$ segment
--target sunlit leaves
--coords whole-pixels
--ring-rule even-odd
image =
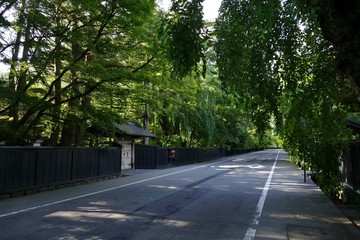
[[[204,59],[203,51],[204,49],[205,34],[204,22],[202,18],[203,14],[202,10],[203,10],[202,4],[203,0],[195,0],[191,1],[183,0],[173,0],[172,5],[167,20],[166,32],[168,44],[168,57],[173,67],[174,76],[182,78],[191,73],[191,71],[196,70],[198,65],[202,59]]]
[[[337,74],[333,47],[327,42],[323,40],[317,24],[312,16],[304,14],[300,20],[292,4],[288,2],[284,5],[283,30],[281,41],[281,62],[282,94],[279,109],[283,120],[278,126],[278,130],[284,138],[286,147],[294,159],[300,161],[304,168],[310,168],[316,176],[318,183],[327,194],[334,194],[339,186],[339,164],[338,157],[345,144],[349,139],[349,133],[345,125],[347,106],[343,105],[340,93],[348,88],[341,75]]]
[[[276,126],[276,130],[284,139],[288,150],[319,175],[319,184],[329,192],[334,191],[338,185],[338,158],[342,144],[348,140],[348,133],[345,128],[345,119],[347,108],[343,103],[344,92],[348,91],[349,87],[341,76],[336,72],[335,52],[332,45],[324,40],[316,16],[316,11],[303,11],[307,9],[298,1],[278,1],[274,0],[260,1],[242,0],[244,1],[223,0],[220,10],[220,14],[215,26],[217,40],[215,44],[220,78],[225,87],[238,93],[243,111],[249,114],[260,135],[266,132],[269,127],[269,120],[274,119]]]
[[[115,85],[124,80],[141,81],[145,79],[146,74],[139,72],[149,61],[154,53],[148,48],[151,44],[148,38],[150,31],[148,27],[154,17],[155,1],[116,1],[112,0],[101,1],[68,0],[64,1],[18,0],[7,4],[6,14],[12,13],[11,26],[6,26],[7,38],[1,38],[0,51],[6,54],[1,56],[1,60],[13,65],[9,77],[10,97],[3,101],[8,103],[0,109],[4,115],[10,108],[14,129],[22,129],[20,138],[33,138],[38,136],[30,136],[30,130],[43,123],[52,120],[54,126],[68,125],[72,122],[86,122],[87,117],[95,118],[94,113],[102,111],[98,105],[92,102],[91,94],[101,89],[101,85],[110,83]],[[91,110],[95,105],[98,109]]]
[[[217,40],[215,47],[218,57],[217,61],[219,68],[219,75],[224,85],[237,91],[244,106],[251,114],[260,135],[265,133],[271,114],[276,111],[279,80],[277,76],[272,74],[276,64],[278,48],[277,43],[280,33],[278,23],[280,6],[278,1],[268,1],[264,2],[254,1],[223,1],[220,10],[220,14],[215,26]]]

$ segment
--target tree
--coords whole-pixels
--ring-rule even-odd
[[[204,23],[203,19],[202,4],[203,0],[194,0],[190,1],[184,0],[172,0],[172,4],[168,16],[165,17],[166,21],[164,29],[165,39],[167,42],[167,56],[172,65],[174,77],[178,77],[182,78],[189,74],[194,70],[197,70],[197,67],[201,60],[204,60],[204,43],[206,39]],[[205,74],[204,70],[202,74]]]
[[[338,167],[339,163],[338,158],[349,138],[349,133],[346,128],[345,121],[348,109],[342,98],[347,91],[353,96],[349,86],[345,84],[343,76],[336,71],[335,57],[338,51],[338,47],[333,47],[322,35],[323,30],[317,20],[315,11],[299,11],[301,3],[294,1],[239,1],[223,0],[220,10],[220,15],[215,24],[217,40],[216,47],[220,78],[226,87],[230,87],[238,92],[239,98],[245,107],[244,111],[249,113],[252,121],[258,130],[258,134],[264,134],[269,127],[269,120],[274,117],[277,131],[285,141],[285,146],[293,158],[298,160],[306,167],[310,167],[317,176],[318,183],[328,194],[335,194],[339,187],[340,179]]]
[[[298,3],[302,10],[303,9],[305,14],[309,12],[316,13],[316,21],[321,27],[323,37],[334,45],[336,52],[337,64],[336,68],[340,73],[345,75],[359,94],[360,86],[360,75],[359,71],[360,67],[360,56],[357,54],[360,50],[360,30],[357,23],[360,21],[360,2],[357,0],[339,1],[333,0],[322,0],[320,1],[299,1]]]
[[[344,123],[348,111],[358,111],[358,103],[353,102],[359,94],[350,88],[345,79],[349,79],[358,91],[358,38],[359,2],[354,0],[342,2],[332,1],[224,0],[214,27],[206,25],[202,18],[202,0],[187,1],[183,0],[172,1],[171,11],[167,14],[155,11],[155,1],[97,1],[69,0],[64,1],[20,0],[4,2],[0,8],[0,58],[11,67],[11,71],[1,79],[0,94],[0,138],[10,144],[24,144],[24,138],[33,141],[42,133],[49,135],[49,144],[96,146],[96,139],[89,130],[93,125],[108,129],[111,133],[114,120],[148,122],[150,130],[158,135],[163,145],[189,146],[220,146],[230,148],[243,147],[254,144],[262,146],[268,144],[269,131],[275,130],[283,139],[292,156],[317,173],[320,185],[329,192],[334,192],[339,185],[337,157],[349,135]],[[16,13],[14,20],[7,17],[12,12]]]
[[[248,121],[246,117],[241,113],[241,109],[238,104],[232,92],[227,92],[223,90],[218,75],[218,70],[216,64],[216,55],[213,46],[213,40],[210,35],[205,43],[205,50],[204,54],[207,64],[207,69],[205,77],[199,76],[194,69],[189,75],[180,79],[173,76],[170,72],[172,64],[166,56],[167,52],[162,52],[166,57],[159,56],[154,60],[154,64],[161,60],[161,66],[167,66],[157,74],[159,80],[153,83],[151,94],[159,101],[154,101],[150,104],[152,111],[152,124],[154,132],[160,139],[161,145],[169,146],[196,147],[212,147],[216,146],[230,148],[241,148],[248,144],[248,134],[245,129]],[[212,24],[209,24],[209,33],[212,28]],[[161,49],[167,49],[166,45]]]
[[[263,2],[245,1],[223,1],[220,9],[220,13],[215,25],[216,36],[217,40],[215,45],[215,49],[217,53],[217,63],[219,67],[219,75],[225,87],[229,87],[238,92],[239,97],[246,111],[250,112],[251,117],[257,128],[259,136],[263,136],[269,127],[269,121],[273,113],[276,115],[277,107],[277,97],[279,94],[279,78],[276,74],[272,74],[279,57],[277,53],[279,51],[277,41],[280,37],[279,18],[280,5],[279,1],[267,1]]]
[[[10,118],[1,124],[11,131],[2,138],[17,144],[24,139],[36,139],[32,132],[39,126],[40,122],[47,121],[48,116],[52,118],[53,129],[51,142],[58,142],[59,122],[62,126],[61,142],[65,145],[81,144],[84,127],[79,128],[89,116],[84,112],[91,102],[90,94],[106,83],[116,83],[126,79],[138,79],[138,71],[149,63],[145,61],[134,61],[137,53],[127,49],[134,49],[134,44],[141,44],[139,35],[145,34],[144,24],[153,16],[155,5],[153,1],[128,1],[124,2],[112,1],[97,1],[89,3],[80,0],[47,2],[39,0],[26,1],[17,1],[6,10],[10,11],[13,7],[19,9],[17,16],[13,23],[3,26],[4,31],[17,32],[18,36],[12,42],[2,39],[2,53],[8,49],[13,49],[10,60],[5,54],[2,58],[4,62],[8,61],[14,66],[9,76],[9,90],[13,89],[14,94],[5,96],[2,100],[9,103],[0,112],[4,114],[9,112]],[[59,106],[61,106],[61,113],[59,116]],[[21,55],[16,49],[23,51]]]

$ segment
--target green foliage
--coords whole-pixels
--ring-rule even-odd
[[[148,65],[152,54],[148,48],[150,29],[146,27],[154,19],[155,1],[93,1],[89,2],[81,0],[57,1],[51,2],[39,0],[30,2],[20,1],[15,1],[14,7],[7,10],[16,12],[15,19],[8,25],[0,29],[18,36],[13,39],[2,39],[1,46],[1,52],[11,49],[11,53],[2,56],[1,60],[10,64],[12,69],[9,75],[7,94],[1,95],[1,102],[6,104],[0,110],[2,114],[9,112],[10,117],[6,127],[19,130],[20,138],[36,140],[32,132],[44,121],[52,122],[44,132],[52,132],[60,127],[63,132],[62,137],[69,136],[61,141],[64,145],[73,144],[81,144],[88,117],[101,116],[93,112],[103,113],[102,106],[94,110],[96,99],[92,98],[91,94],[97,92],[103,84],[111,84],[115,86],[123,81],[132,81],[139,82],[145,76],[138,71]],[[83,129],[75,137],[68,134],[77,131],[69,129]],[[10,140],[14,135],[10,134],[5,137]],[[59,134],[53,138],[57,143]]]
[[[278,25],[279,11],[279,1],[256,2],[250,1],[223,1],[220,10],[220,15],[215,24],[215,33],[217,37],[215,48],[218,56],[217,61],[219,68],[220,78],[225,85],[237,91],[245,111],[250,113],[251,118],[255,125],[260,136],[265,136],[265,132],[269,127],[269,121],[273,113],[276,113],[277,99],[279,92],[279,76],[272,74],[278,57],[278,46],[276,42],[280,34]]]
[[[168,47],[168,58],[172,65],[174,76],[182,78],[189,74],[193,71],[197,71],[197,67],[200,61],[204,59],[204,42],[206,41],[205,32],[202,9],[203,10],[202,4],[203,0],[195,0],[191,1],[183,0],[172,0],[172,5],[169,13],[167,17],[166,35]],[[203,77],[205,73],[203,72]]]
[[[292,19],[298,19],[294,13],[290,14],[292,7],[290,3],[284,7],[290,15],[284,19],[284,24],[288,25],[286,33],[296,40],[290,45],[284,45],[284,54],[282,59],[284,68],[282,76],[284,84],[280,110],[283,119],[279,129],[285,141],[285,146],[293,156],[299,160],[304,166],[312,170],[318,183],[326,194],[335,195],[340,188],[339,157],[342,151],[346,150],[346,143],[350,138],[350,133],[346,126],[347,106],[342,105],[341,94],[348,87],[341,75],[336,72],[335,64],[334,51],[331,45],[322,39],[320,30],[315,23],[311,22],[312,16],[308,16],[304,29],[300,30],[299,23]],[[301,19],[306,20],[304,14]]]
[[[260,135],[258,145],[265,145],[271,142],[266,136],[270,136],[270,120],[274,118],[275,131],[282,139],[284,146],[290,153],[293,159],[297,159],[305,167],[310,168],[316,175],[318,183],[327,194],[335,194],[339,188],[340,179],[338,158],[349,140],[350,133],[346,128],[345,120],[349,109],[348,105],[344,105],[344,93],[349,92],[349,85],[344,83],[343,77],[336,71],[335,52],[333,46],[323,39],[314,11],[306,11],[300,12],[296,1],[225,1],[221,5],[219,17],[216,22],[215,27],[217,39],[215,46],[219,71],[219,76],[225,87],[237,92],[243,111],[247,112],[258,132],[252,134]]]
[[[103,1],[68,0],[63,1],[19,0],[5,3],[0,18],[0,33],[8,33],[9,38],[0,37],[0,61],[11,67],[11,71],[0,77],[0,141],[6,140],[8,144],[28,144],[40,137],[46,137],[49,144],[96,146],[113,140],[113,121],[122,122],[134,121],[141,125],[142,121],[149,123],[149,130],[159,137],[152,142],[166,146],[209,147],[217,146],[232,149],[257,146],[264,147],[283,144],[290,153],[292,158],[313,171],[320,186],[329,194],[337,192],[339,187],[338,155],[345,149],[351,135],[345,126],[346,117],[358,121],[359,105],[355,98],[358,94],[337,70],[339,62],[336,58],[339,49],[324,40],[316,13],[320,6],[315,2],[308,6],[300,1],[283,1],[223,0],[218,18],[215,23],[205,23],[202,19],[202,0],[173,0],[169,13],[155,12],[155,2],[146,0]],[[14,19],[7,18],[9,13],[14,14]]]

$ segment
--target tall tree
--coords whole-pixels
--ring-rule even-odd
[[[129,48],[134,42],[138,43],[139,35],[144,34],[144,23],[153,16],[155,6],[154,1],[94,1],[90,3],[79,0],[49,2],[40,0],[23,2],[28,8],[33,10],[26,15],[18,14],[14,22],[18,23],[22,16],[26,16],[29,21],[23,25],[26,29],[21,32],[19,45],[10,42],[3,38],[2,45],[2,52],[19,47],[23,54],[14,54],[13,63],[16,68],[10,73],[17,77],[13,83],[17,84],[14,95],[3,96],[8,105],[0,110],[4,114],[18,105],[22,108],[17,115],[18,119],[11,127],[5,120],[2,124],[7,125],[19,134],[19,139],[29,139],[41,122],[49,120],[48,115],[61,120],[67,119],[62,124],[75,123],[74,119],[86,120],[83,112],[90,100],[87,96],[98,89],[102,84],[109,82],[118,82],[124,79],[137,79],[139,74],[137,70],[148,64],[148,61],[132,61],[132,54]],[[53,114],[54,107],[61,105],[62,114]],[[13,25],[5,28],[10,31],[22,30]],[[67,144],[80,144],[80,140],[65,141]],[[75,117],[70,120],[66,116],[71,112]],[[12,133],[4,137],[8,140],[12,138]],[[58,138],[53,133],[53,142]],[[22,6],[18,2],[13,6]],[[72,104],[78,101],[83,104]],[[54,73],[54,63],[57,69]],[[91,56],[92,60],[88,61]]]
[[[52,113],[52,119],[51,117],[52,124],[49,141],[49,145],[55,145],[58,143],[60,134],[61,126],[60,120],[61,116],[61,99],[62,101],[61,92],[61,77],[55,84],[54,87],[54,105]],[[54,64],[54,77],[57,78],[60,76],[62,67],[61,59],[62,57],[62,40],[59,35],[61,31],[63,19],[61,19],[61,14],[60,14],[62,7],[63,2],[58,0],[55,4],[55,31],[54,29],[55,35],[55,42],[54,51],[55,55]]]
[[[339,1],[333,0],[322,0],[320,1],[297,1],[300,8],[304,11],[303,14],[316,13],[315,21],[320,24],[322,32],[324,38],[332,43],[336,49],[337,69],[340,73],[344,74],[359,94],[360,88],[360,58],[358,53],[360,50],[360,30],[358,26],[360,19],[360,2],[356,0]]]
[[[257,127],[259,135],[264,135],[269,126],[269,121],[272,114],[276,114],[277,108],[277,97],[279,94],[279,79],[277,75],[272,74],[272,70],[277,67],[276,64],[278,57],[277,52],[279,51],[277,42],[280,36],[279,19],[281,6],[278,0],[258,2],[256,1],[230,1],[224,0],[220,8],[220,14],[215,25],[217,40],[215,47],[218,57],[217,61],[220,73],[220,78],[223,82],[225,87],[229,87],[237,91],[242,103],[247,110],[251,112],[252,119]]]
[[[203,18],[203,5],[202,7],[203,0],[194,0],[190,1],[186,0],[172,0],[172,3],[165,28],[166,40],[168,43],[168,58],[172,64],[172,66],[174,77],[184,77],[193,71],[198,69],[197,67],[201,60],[205,60],[203,55],[205,38],[205,30]]]
[[[218,62],[220,77],[224,84],[238,92],[240,101],[247,107],[243,109],[250,114],[252,121],[257,128],[259,134],[264,133],[269,126],[269,120],[274,116],[277,129],[281,134],[292,157],[297,158],[306,167],[310,167],[316,174],[320,185],[328,193],[333,194],[338,190],[340,181],[338,167],[339,163],[338,158],[344,142],[348,141],[348,133],[345,128],[345,120],[347,108],[340,97],[344,92],[349,91],[349,86],[344,83],[344,78],[336,72],[336,65],[334,61],[338,51],[338,47],[331,45],[322,34],[324,26],[317,21],[316,11],[299,11],[301,3],[294,1],[279,1],[275,0],[261,1],[241,1],[223,0],[220,10],[220,14],[215,26],[218,40],[215,45],[218,56]]]

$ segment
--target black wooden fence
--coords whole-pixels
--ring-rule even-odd
[[[352,187],[356,190],[360,190],[360,142],[353,142],[350,146],[349,152],[344,155],[341,167],[342,178],[343,182],[351,186]]]
[[[49,148],[43,147],[39,148],[29,147],[0,147],[0,194],[32,189],[37,189],[48,186],[78,182],[86,180],[109,176],[114,176],[120,174],[121,170],[121,152],[120,148],[111,148],[107,149],[93,148]]]
[[[220,148],[166,148],[154,146],[136,144],[135,149],[135,169],[149,169],[162,168],[170,166],[176,166],[205,161],[221,157],[225,155],[225,151]]]
[[[163,167],[165,167],[167,163],[168,154],[166,148],[162,148],[157,146],[145,145],[136,144],[135,147],[135,169],[153,169]]]
[[[12,194],[30,191],[37,191],[43,188],[58,186],[94,179],[111,176],[119,176],[121,173],[121,148],[69,148],[47,147],[0,147],[0,195]],[[236,152],[227,152],[220,148],[166,148],[154,146],[136,144],[135,149],[135,169],[149,169],[162,168],[200,162],[222,157],[227,155],[238,154],[256,150],[258,149],[243,149]]]

